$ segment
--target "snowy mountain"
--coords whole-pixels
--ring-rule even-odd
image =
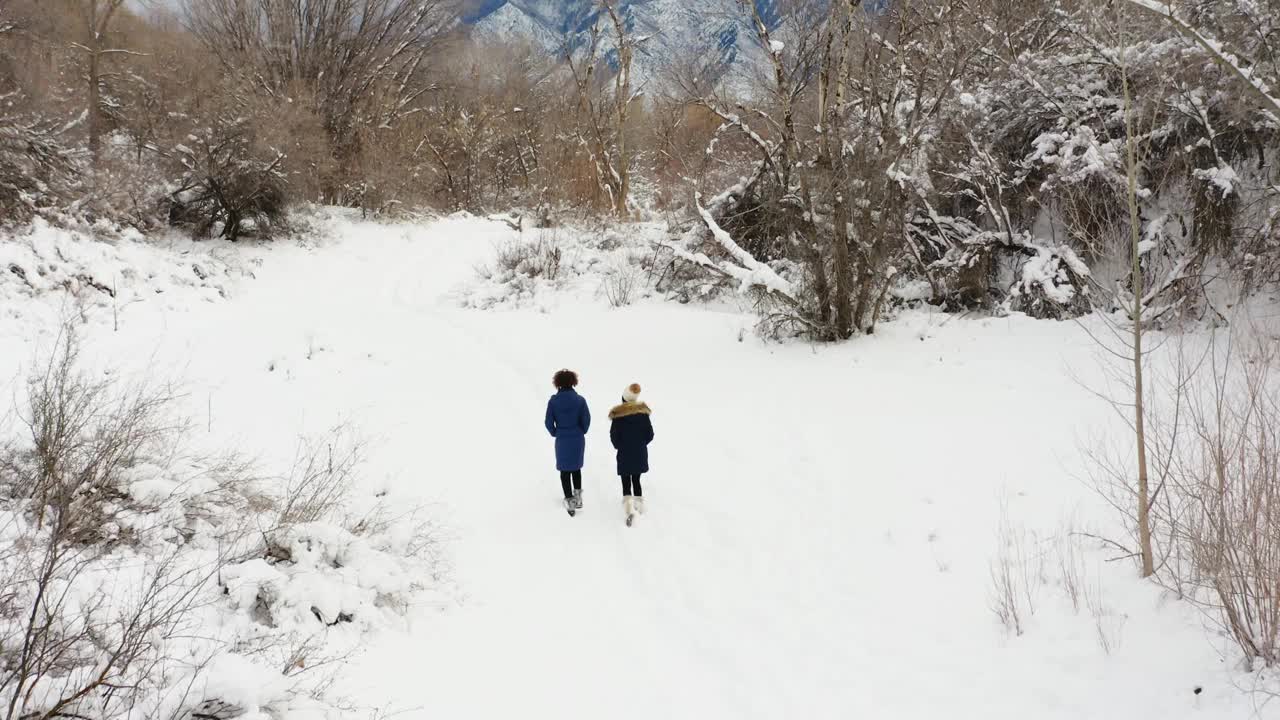
[[[632,32],[648,38],[636,69],[640,76],[652,77],[686,62],[693,62],[710,72],[723,72],[755,50],[746,16],[734,4],[716,0],[622,0],[621,9]],[[466,18],[479,34],[500,38],[531,38],[552,52],[562,52],[563,47],[581,44],[601,11],[594,0],[481,0],[480,5],[471,11]],[[754,0],[762,16],[773,26],[779,21],[779,0]]]

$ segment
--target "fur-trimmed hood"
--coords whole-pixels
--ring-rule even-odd
[[[651,410],[645,402],[626,402],[611,409],[608,415],[611,420],[634,415],[651,415]]]

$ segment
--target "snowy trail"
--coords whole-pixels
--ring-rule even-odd
[[[162,358],[192,386],[192,411],[208,420],[214,441],[236,443],[272,462],[288,462],[298,437],[347,422],[373,440],[367,479],[434,503],[451,534],[458,602],[417,608],[405,632],[383,634],[343,672],[342,688],[358,701],[412,718],[1008,718],[1241,718],[1250,712],[1192,615],[1116,565],[1097,564],[1117,646],[1104,653],[1089,612],[1074,612],[1047,576],[1028,635],[1008,637],[988,607],[989,568],[1001,493],[1019,518],[1047,538],[1070,515],[1108,520],[1075,476],[1076,436],[1104,423],[1105,411],[1065,375],[1094,367],[1088,342],[1072,325],[1019,320],[939,321],[917,314],[891,324],[874,338],[837,348],[765,345],[738,337],[749,317],[654,303],[612,312],[598,303],[564,303],[554,313],[463,311],[447,297],[510,231],[480,220],[448,220],[417,228],[339,223],[340,240],[317,248],[279,246],[232,301],[173,313],[132,313],[121,331],[96,338],[106,358]],[[595,420],[588,444],[584,512],[571,520],[560,507],[549,439],[540,425],[552,372],[564,365],[579,369]],[[650,512],[628,530],[622,521],[605,416],[623,386],[639,380],[655,410],[654,472],[644,479]]]
[[[404,262],[389,301],[441,348],[420,357],[429,374],[468,379],[432,389],[433,401],[447,407],[482,407],[473,424],[447,432],[461,447],[434,447],[430,464],[453,469],[439,492],[453,513],[458,540],[458,581],[468,600],[447,617],[418,624],[411,635],[385,639],[363,663],[372,692],[399,707],[420,707],[452,717],[498,717],[518,711],[533,717],[844,717],[859,711],[921,718],[956,705],[986,717],[1019,717],[1040,703],[998,701],[1024,659],[1015,653],[971,656],[997,640],[984,589],[1000,480],[1019,486],[1027,481],[1013,476],[965,488],[975,468],[955,468],[951,477],[937,477],[941,459],[974,452],[972,432],[950,437],[951,414],[901,416],[891,404],[927,408],[938,388],[911,389],[915,374],[933,370],[935,358],[870,357],[865,371],[796,348],[722,361],[743,319],[660,307],[619,312],[567,307],[555,315],[463,312],[441,299],[473,266],[456,255],[458,275],[424,276]],[[634,378],[655,389],[660,467],[648,481],[652,512],[630,531],[621,525],[604,415],[617,390]],[[540,418],[550,372],[565,364],[580,370],[597,419],[586,475],[587,511],[571,520],[562,513]],[[1001,378],[1001,368],[977,368],[979,377],[966,378],[962,359],[958,375],[972,384],[953,391],[952,403],[999,402],[1000,388],[1025,403],[1028,387]],[[1061,687],[1064,717],[1091,706],[1082,687]],[[984,554],[964,553],[940,571],[950,536]],[[1035,358],[1051,373],[1065,347],[1048,347]],[[1042,444],[1046,435],[1010,427],[1003,434]],[[786,377],[779,388],[753,387],[761,378]],[[919,455],[902,437],[914,433],[928,451]],[[793,372],[796,362],[810,362],[824,373]],[[958,372],[936,358],[952,379]]]

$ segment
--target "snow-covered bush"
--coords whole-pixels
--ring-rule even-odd
[[[588,228],[565,226],[516,233],[495,247],[493,261],[477,267],[477,280],[459,290],[459,301],[465,307],[484,309],[500,306],[524,306],[556,293],[573,292],[590,293],[615,307],[628,304],[641,295],[653,273],[647,273],[665,232],[661,225],[651,223],[634,223],[616,227],[604,226]]]
[[[251,501],[249,483],[237,475],[232,466],[203,459],[166,457],[186,429],[183,424],[168,413],[173,397],[163,390],[135,389],[119,392],[104,380],[92,380],[75,370],[79,351],[73,334],[67,330],[59,350],[47,367],[30,381],[23,423],[29,433],[28,442],[12,446],[4,458],[0,495],[34,513],[36,528],[50,527],[51,541],[73,547],[106,547],[145,544],[158,521],[180,534],[191,531],[188,522],[222,515],[225,508],[238,515]]]
[[[81,155],[66,143],[63,134],[67,129],[66,125],[33,117],[5,113],[7,95],[0,91],[0,224],[28,220],[40,211],[58,207],[70,201],[70,192],[75,186]]]
[[[1265,161],[1279,136],[1269,91],[1279,70],[1265,39],[1275,13],[1258,3],[1178,0],[1168,3],[975,5],[948,1],[928,5],[887,3],[880,18],[849,35],[845,6],[833,3],[822,13],[780,13],[774,26],[752,23],[760,46],[786,36],[748,99],[700,93],[688,99],[716,116],[722,124],[705,155],[727,159],[724,140],[734,138],[755,153],[752,163],[734,159],[737,175],[703,206],[745,255],[778,271],[787,260],[796,294],[760,306],[766,317],[782,317],[817,338],[837,339],[873,329],[884,297],[898,295],[897,286],[930,287],[925,300],[950,308],[1016,310],[1042,317],[1075,317],[1095,306],[1117,309],[1133,275],[1119,272],[1141,241],[1141,280],[1162,324],[1178,316],[1217,319],[1204,288],[1222,275],[1205,271],[1212,263],[1249,270],[1251,283],[1275,275],[1274,172]],[[997,28],[1012,17],[1040,29],[1006,49]],[[996,62],[975,62],[974,47],[999,47],[1008,54]],[[688,238],[681,250],[705,254],[709,230]],[[724,269],[696,262],[713,280]],[[889,27],[904,42],[883,42]],[[1131,186],[1139,207],[1130,215]]]
[[[559,277],[562,260],[562,252],[558,238],[555,233],[540,232],[532,242],[522,237],[511,240],[499,246],[496,251],[495,264],[496,272],[511,277],[518,275],[555,282]]]
[[[122,323],[130,307],[144,298],[176,308],[187,307],[193,302],[218,300],[232,293],[237,277],[251,273],[252,253],[227,253],[215,246],[173,236],[165,244],[149,244],[137,230],[103,221],[85,223],[66,218],[59,226],[38,217],[26,227],[0,241],[0,317],[26,324],[31,321],[32,304],[18,301],[44,297],[48,300],[41,305],[57,324],[71,307],[84,318],[99,314]]]
[[[1048,243],[1023,232],[981,230],[977,224],[967,219],[930,213],[919,216],[906,228],[922,259],[926,261],[924,276],[930,287],[930,298],[950,308],[983,307],[1003,312],[1014,310],[1039,318],[1061,319],[1081,316],[1091,309],[1088,284],[1092,271],[1068,246]]]
[[[1010,309],[1041,318],[1064,319],[1078,317],[1088,312],[1091,307],[1087,283],[1091,271],[1068,246],[1052,248],[1041,245],[1025,245],[1025,250],[1031,254],[1021,259],[1016,278],[1009,292],[1007,304]]]
[[[171,194],[170,224],[190,227],[195,237],[218,235],[233,241],[246,234],[269,236],[274,226],[283,220],[287,201],[285,176],[281,168],[284,158],[283,154],[258,147],[251,127],[244,119],[219,120],[214,126],[187,137],[188,143],[179,145],[175,151],[185,173],[179,188]]]
[[[68,332],[51,362],[33,378],[22,414],[23,433],[0,448],[0,613],[0,695],[9,701],[7,717],[42,720],[60,717],[131,718],[181,717],[193,712],[283,718],[300,712],[316,718],[338,715],[336,701],[327,696],[327,667],[356,651],[366,633],[393,623],[420,592],[441,579],[438,549],[432,527],[381,497],[363,497],[354,483],[359,456],[338,438],[305,446],[300,473],[275,483],[235,458],[203,455],[187,450],[185,422],[173,412],[169,394],[144,387],[126,390],[78,371],[75,337]]]
[[[159,231],[168,223],[168,212],[174,179],[165,162],[148,147],[139,148],[135,140],[121,131],[105,137],[101,151],[92,189],[86,200],[85,210],[89,216],[133,228],[143,233]]]

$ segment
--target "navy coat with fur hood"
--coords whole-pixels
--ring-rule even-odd
[[[654,438],[654,432],[650,416],[651,410],[645,403],[637,401],[627,401],[613,408],[609,414],[611,422],[610,435],[611,441],[617,452],[617,471],[619,475],[640,475],[649,471],[647,448]]]
[[[577,471],[583,469],[585,450],[585,436],[589,429],[591,418],[587,403],[573,388],[562,388],[548,402],[545,419],[545,428],[555,439],[556,466],[558,471]]]

